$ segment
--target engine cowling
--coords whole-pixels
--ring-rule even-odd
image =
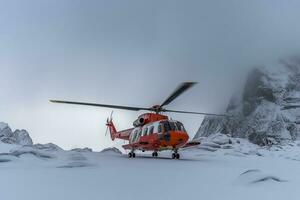
[[[136,127],[144,125],[146,120],[144,119],[146,118],[141,117],[139,118],[133,122],[133,126]]]

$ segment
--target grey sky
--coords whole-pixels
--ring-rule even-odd
[[[149,106],[162,102],[180,82],[189,80],[198,81],[198,85],[175,101],[169,108],[222,113],[235,87],[239,86],[249,66],[266,63],[276,59],[298,53],[300,48],[299,1],[262,0],[242,1],[238,0],[218,1],[174,1],[112,0],[108,1],[94,0],[85,1],[73,0],[66,1],[58,0],[6,0],[0,0],[0,83],[1,87],[0,108],[0,121],[6,121],[16,128],[24,128],[29,131],[35,142],[53,142],[66,148],[86,146],[98,149],[114,144],[103,136],[105,129],[104,123],[111,110],[107,109],[50,104],[47,99],[60,99],[140,106]],[[119,111],[115,110],[114,118],[118,128],[127,128],[139,113]],[[182,121],[193,137],[203,118],[199,116],[170,115]]]

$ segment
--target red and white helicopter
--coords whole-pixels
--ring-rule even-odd
[[[133,127],[122,131],[117,131],[111,117],[107,121],[106,125],[110,132],[111,140],[120,139],[128,141],[128,144],[122,146],[123,148],[130,151],[128,155],[130,159],[136,157],[135,150],[148,151],[153,151],[152,156],[157,157],[159,151],[168,150],[173,150],[172,159],[179,159],[181,154],[177,153],[179,149],[199,145],[201,142],[193,141],[189,141],[189,136],[186,131],[183,124],[180,122],[175,120],[171,120],[168,116],[161,114],[166,112],[207,115],[224,116],[224,115],[215,114],[199,112],[193,112],[173,110],[166,109],[165,106],[169,104],[181,94],[197,83],[194,82],[183,82],[161,105],[157,105],[150,107],[135,107],[115,105],[102,104],[78,102],[69,101],[49,100],[54,103],[60,103],[80,105],[102,107],[135,111],[145,110],[151,112],[140,115],[137,120],[133,122]]]

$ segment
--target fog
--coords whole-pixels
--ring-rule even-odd
[[[122,144],[122,142],[111,142],[109,138],[104,136],[106,117],[110,115],[111,109],[51,104],[48,99],[57,99],[148,107],[161,103],[182,81],[197,81],[197,85],[170,104],[168,108],[181,110],[223,113],[232,94],[242,83],[250,67],[272,62],[278,59],[297,54],[300,50],[299,1],[262,0],[246,1],[233,0],[223,1],[183,1],[165,0],[161,1],[123,0],[100,1],[60,0],[18,0],[1,0],[0,5],[0,87],[0,121],[8,122],[14,128],[23,128],[28,130],[35,143],[44,143],[53,142],[65,148],[88,147],[98,150],[109,146]],[[172,114],[170,116],[184,123],[192,138],[201,124],[203,116],[179,114]],[[114,120],[118,129],[128,128],[141,112],[114,110]]]

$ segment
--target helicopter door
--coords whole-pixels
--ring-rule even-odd
[[[162,139],[166,141],[170,141],[171,137],[170,133],[171,129],[171,127],[168,121],[166,121],[159,124],[163,127],[163,133],[160,137],[160,139]]]
[[[158,134],[162,134],[163,132],[162,124],[160,122],[158,125]]]

